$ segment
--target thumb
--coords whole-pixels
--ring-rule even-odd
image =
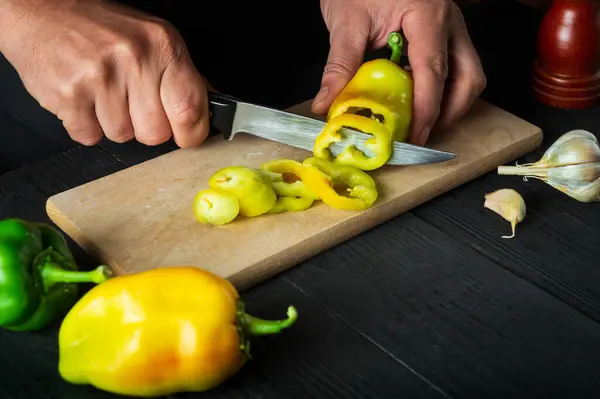
[[[312,107],[312,112],[319,115],[325,114],[328,110],[335,99],[351,79],[362,64],[367,45],[368,38],[368,34],[360,35],[360,30],[351,24],[347,24],[348,28],[339,30],[332,30],[330,40],[331,44],[327,63],[324,69],[320,90],[313,102]]]

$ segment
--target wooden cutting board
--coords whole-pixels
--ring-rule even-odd
[[[228,225],[217,227],[203,225],[196,221],[191,207],[196,191],[208,187],[208,178],[219,168],[236,164],[257,167],[263,162],[277,158],[303,159],[313,155],[309,152],[245,134],[238,134],[230,143],[214,136],[197,149],[180,149],[53,196],[47,202],[47,211],[51,219],[67,234],[100,262],[111,265],[118,274],[127,274],[146,270],[157,266],[192,265],[207,269],[230,280],[241,290],[262,281],[374,226],[519,157],[537,148],[542,142],[542,131],[537,127],[480,99],[454,129],[428,144],[432,148],[454,152],[458,155],[452,160],[443,163],[418,166],[387,166],[371,173],[379,187],[380,197],[373,207],[365,211],[345,211],[333,209],[319,202],[307,211],[257,217],[252,219],[239,219]],[[292,107],[290,111],[310,116],[310,101]]]

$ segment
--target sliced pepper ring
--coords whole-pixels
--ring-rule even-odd
[[[321,199],[316,194],[305,185],[300,176],[304,165],[297,161],[290,159],[275,159],[277,160],[267,161],[260,166],[260,171],[270,178],[274,191],[278,196],[293,197],[301,197],[310,198],[314,200]]]
[[[194,199],[193,206],[195,217],[202,223],[220,226],[231,222],[238,216],[240,209],[238,200],[236,196],[228,192],[218,189],[210,189],[199,190]]]
[[[326,160],[312,157],[302,161],[306,166],[302,172],[302,179],[308,187],[318,194],[323,202],[327,205],[334,208],[345,210],[363,210],[369,208],[378,198],[376,183],[370,175],[359,169],[351,166],[335,164]],[[336,186],[343,185],[349,196],[340,195],[336,190]],[[331,180],[334,182],[334,186],[329,185]],[[324,176],[325,173],[328,177]]]
[[[388,107],[370,98],[363,97],[365,93],[358,94],[349,91],[341,94],[336,100],[335,105],[337,106],[331,108],[327,118],[328,121],[343,115],[351,115],[362,116],[370,120],[377,122],[391,132],[396,131],[399,124],[400,116]]]
[[[287,212],[292,212],[303,211],[311,207],[314,201],[312,198],[306,197],[279,196],[275,204],[267,213],[271,214],[275,214]]]
[[[319,158],[342,165],[353,166],[363,170],[374,170],[384,165],[390,157],[392,153],[392,145],[391,132],[384,125],[370,118],[353,114],[342,114],[329,120],[320,135],[316,137],[313,153],[315,157]],[[345,126],[359,130],[364,133],[374,135],[365,142],[365,147],[375,153],[375,157],[368,157],[360,150],[353,145],[348,146],[334,158],[328,148],[332,144],[336,142],[341,142],[345,137],[338,131]]]

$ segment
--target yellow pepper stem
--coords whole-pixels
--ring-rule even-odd
[[[256,336],[274,334],[280,333],[284,329],[293,325],[297,319],[297,311],[294,306],[289,306],[287,312],[287,318],[282,320],[267,320],[255,317],[242,312],[240,316],[239,322],[247,335],[252,336]]]
[[[393,63],[399,64],[402,53],[403,42],[402,37],[398,32],[390,32],[387,39],[388,46],[392,49],[392,53],[390,57],[390,61],[395,62]]]
[[[279,320],[267,320],[258,318],[247,314],[244,310],[245,304],[240,300],[238,300],[237,319],[237,325],[240,337],[240,349],[248,359],[252,358],[250,351],[250,337],[267,335],[280,333],[282,330],[291,326],[296,322],[298,314],[294,306],[289,306],[287,312],[287,319]]]

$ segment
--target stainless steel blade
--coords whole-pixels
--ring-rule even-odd
[[[230,139],[234,137],[236,133],[243,132],[274,141],[311,151],[313,150],[314,142],[325,126],[325,122],[315,119],[291,113],[247,103],[238,102]],[[386,164],[393,165],[411,165],[441,162],[454,158],[456,154],[435,150],[395,141],[393,147],[392,155]],[[353,144],[367,156],[372,157],[373,153],[365,147],[365,141],[373,136],[349,128],[345,128],[340,131],[346,139],[339,143],[332,144],[329,148],[335,157],[348,146]]]

